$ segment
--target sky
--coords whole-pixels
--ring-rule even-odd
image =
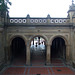
[[[48,13],[51,17],[57,17],[62,18],[60,17],[64,18],[62,17],[67,17],[68,13],[67,13],[69,9],[69,7],[72,3],[72,0],[8,0],[12,2],[12,5],[8,7],[10,7],[9,12],[9,16],[12,17],[26,17],[28,13],[30,16],[31,17],[47,17]]]

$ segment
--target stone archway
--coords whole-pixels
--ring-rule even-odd
[[[46,64],[45,61],[46,61],[46,44],[47,44],[47,42],[46,39],[43,36],[34,36],[31,40],[30,42],[31,61],[33,66],[34,65],[33,63],[36,62],[35,64],[37,64],[38,63],[39,66],[41,64],[41,65],[45,65]],[[37,61],[37,62],[36,62]]]
[[[65,36],[61,35],[55,35],[57,36],[52,36],[50,39],[50,45],[52,45],[52,41],[56,38],[58,37],[63,39],[65,43],[65,45],[69,45],[67,37],[66,39]]]
[[[57,52],[59,53],[57,57],[61,57],[66,60],[65,61],[69,62],[70,59],[70,45],[68,44],[68,40],[64,36],[60,36],[60,35],[59,36],[55,36],[51,38],[51,41],[50,41],[50,61],[52,59],[52,49],[56,49],[56,46],[55,47],[53,47],[53,44],[55,44],[58,45],[59,48],[58,48],[58,50],[56,51],[56,50],[54,51],[57,54]],[[62,45],[62,48],[60,48],[60,45]],[[59,49],[62,49],[59,51]],[[57,44],[56,43],[57,43]],[[61,53],[60,53],[61,52]],[[60,55],[59,55],[60,54]]]
[[[15,36],[11,38],[10,43],[10,51],[8,52],[9,54],[9,59],[10,57],[9,61],[14,63],[19,62],[17,63],[18,65],[23,63],[24,65],[26,62],[26,43],[23,37],[21,36]],[[20,62],[22,63],[19,63]]]
[[[61,37],[57,37],[53,39],[55,40],[52,41],[51,50],[51,59],[60,58],[65,60],[66,58],[66,47],[64,39],[61,38]]]

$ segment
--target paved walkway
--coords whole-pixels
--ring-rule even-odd
[[[50,66],[46,66],[44,62],[44,60],[39,61],[41,62],[37,61],[34,61],[33,59],[31,66],[27,66],[25,65],[25,61],[21,61],[22,59],[19,60],[18,58],[15,62],[15,59],[14,62],[10,65],[6,67],[1,71],[0,75],[75,75],[75,70],[68,66],[60,59],[54,59],[52,60],[52,64]]]
[[[42,52],[38,52],[38,55],[36,51],[33,52],[36,52],[32,54],[31,59],[31,65],[30,66],[26,66],[25,63],[26,63],[25,58],[24,56],[19,57],[13,60],[14,61],[10,64],[12,65],[9,65],[2,70],[0,74],[1,75],[75,75],[75,70],[65,64],[63,60],[57,58],[50,60],[52,61],[50,66],[47,66],[45,65],[46,61],[45,63],[46,59],[44,51],[42,54]]]
[[[22,66],[24,67],[19,66],[17,67],[7,67],[0,75],[75,75],[74,71],[67,67],[28,67]]]

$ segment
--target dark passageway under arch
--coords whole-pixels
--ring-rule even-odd
[[[19,37],[17,37],[12,40],[11,49],[11,55],[12,53],[11,60],[13,61],[18,59],[20,62],[20,59],[23,59],[25,62],[26,56],[26,48],[25,43],[23,39]]]
[[[66,59],[66,47],[64,39],[60,38],[62,37],[57,37],[52,41],[51,52],[51,58],[54,59],[52,58],[57,58]]]

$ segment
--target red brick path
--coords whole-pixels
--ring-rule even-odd
[[[73,72],[70,68],[66,67],[8,67],[10,68],[6,68],[0,75],[59,75],[57,74],[62,75],[75,75],[74,70]]]
[[[71,68],[70,68],[64,64],[62,60],[58,59],[53,59],[50,66],[46,66],[44,60],[39,60],[41,61],[37,60],[39,61],[35,60],[37,61],[33,60],[31,66],[26,66],[24,62],[26,61],[21,61],[17,60],[13,62],[13,64],[8,67],[7,67],[3,70],[1,71],[0,75],[75,75],[75,70]],[[19,62],[19,63],[18,64],[18,62]]]

